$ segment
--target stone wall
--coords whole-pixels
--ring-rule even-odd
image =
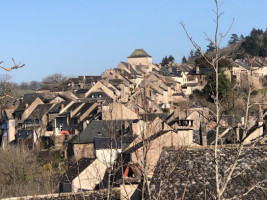
[[[79,193],[62,193],[43,195],[30,196],[22,197],[16,197],[4,199],[7,200],[81,200],[104,199],[107,197],[107,190],[96,190],[98,191],[94,191]],[[111,193],[111,199],[114,200],[120,199],[120,189],[118,188],[114,189],[113,189]]]

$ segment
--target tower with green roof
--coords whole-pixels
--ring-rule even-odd
[[[128,63],[130,63],[132,65],[144,65],[148,66],[152,65],[152,57],[146,52],[142,49],[135,49],[133,53],[128,57]]]

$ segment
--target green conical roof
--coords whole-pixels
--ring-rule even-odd
[[[147,57],[152,57],[150,55],[146,53],[143,49],[135,49],[135,51],[127,58],[132,58]]]

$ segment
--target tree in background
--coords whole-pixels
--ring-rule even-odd
[[[195,65],[200,67],[201,68],[212,68],[212,65],[210,64],[211,60],[212,60],[210,56],[206,55],[205,54],[205,58],[201,56],[202,57],[197,58],[195,61]],[[221,58],[218,62],[219,67],[219,71],[222,71],[227,69],[231,70],[232,68],[232,64],[230,60],[225,58]]]
[[[240,40],[240,39],[237,34],[233,33],[232,35],[231,33],[231,36],[228,42],[228,46],[229,45],[237,44]]]
[[[233,88],[233,84],[231,82],[226,76],[225,74],[221,73],[220,73],[218,77],[218,81],[219,99],[221,100],[228,97],[231,93]],[[214,101],[214,97],[216,93],[216,80],[215,73],[209,73],[205,78],[207,82],[207,83],[202,91],[205,96],[207,96],[209,100]]]
[[[243,49],[245,54],[248,54],[252,56],[267,57],[267,31],[263,32],[263,30],[259,29],[253,29],[250,34],[249,36],[245,37],[245,39],[242,43],[241,45],[241,49]]]
[[[213,43],[211,41],[207,47],[207,52],[211,52],[215,50],[215,47]]]
[[[65,80],[66,80],[66,76],[65,78],[61,73],[55,73],[53,74],[48,76],[44,78],[42,82],[48,84],[56,84],[61,82]]]
[[[187,60],[185,56],[183,56],[182,61],[182,63],[187,63]]]
[[[172,63],[176,60],[175,59],[171,54],[169,57],[165,56],[162,60],[161,65],[164,66],[169,65],[167,64]]]

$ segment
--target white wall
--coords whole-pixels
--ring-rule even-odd
[[[72,181],[72,192],[76,192],[80,190],[93,190],[97,184],[98,184],[103,180],[107,167],[99,160],[97,159],[94,161]]]

